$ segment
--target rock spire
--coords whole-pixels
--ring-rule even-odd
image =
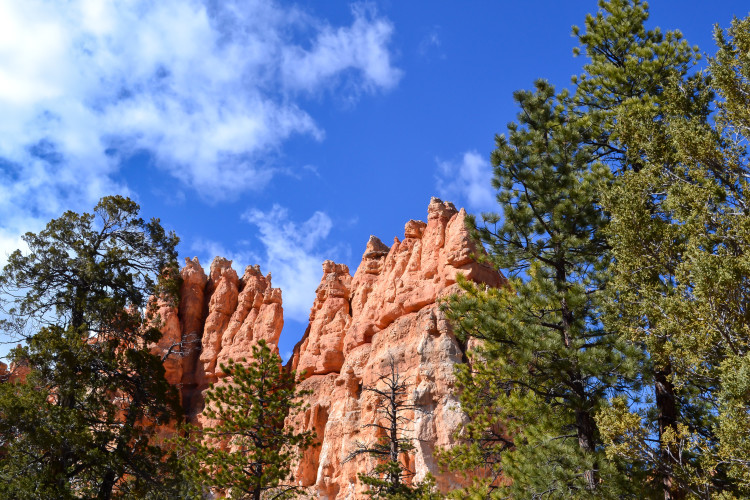
[[[464,361],[464,354],[439,306],[439,299],[457,290],[457,273],[495,288],[506,282],[500,273],[472,257],[477,250],[465,226],[466,212],[433,197],[428,207],[427,222],[412,219],[406,223],[402,240],[395,238],[392,247],[371,235],[354,276],[345,264],[324,261],[322,278],[311,309],[309,323],[286,368],[298,371],[301,389],[313,391],[307,398],[307,410],[288,420],[286,426],[315,431],[319,445],[309,449],[294,467],[294,478],[321,499],[358,499],[362,491],[356,474],[373,468],[366,456],[344,463],[354,441],[375,439],[372,428],[364,427],[375,420],[373,395],[362,388],[372,386],[392,358],[401,375],[410,381],[412,402],[420,408],[411,416],[416,448],[410,467],[416,471],[416,481],[431,471],[442,490],[458,485],[460,478],[440,473],[433,454],[435,447],[452,445],[455,433],[466,421],[455,392],[454,366]],[[220,363],[249,356],[252,345],[262,338],[277,346],[283,323],[281,290],[271,287],[270,275],[264,277],[257,266],[248,267],[241,278],[231,267],[231,261],[216,257],[207,276],[196,258],[185,263],[179,308],[161,307],[164,335],[160,345],[163,349],[181,339],[181,355],[167,364],[167,377],[179,386],[188,416],[200,424],[204,390],[221,377]]]

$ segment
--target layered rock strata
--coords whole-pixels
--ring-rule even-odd
[[[408,466],[416,471],[416,481],[431,471],[442,490],[457,485],[459,478],[439,472],[433,453],[437,446],[451,446],[455,432],[466,422],[454,389],[454,366],[464,360],[463,352],[439,306],[439,299],[457,290],[456,275],[461,272],[468,278],[497,288],[506,281],[497,271],[473,259],[476,250],[465,227],[466,212],[434,197],[429,204],[427,222],[412,220],[406,223],[403,241],[396,238],[390,248],[374,236],[368,241],[362,260],[353,276],[346,265],[324,261],[323,276],[311,308],[309,325],[286,367],[299,373],[300,389],[312,391],[305,401],[307,410],[287,419],[287,425],[315,432],[317,441],[294,466],[294,478],[315,497],[325,499],[357,499],[363,491],[356,473],[370,471],[375,465],[367,455],[345,462],[356,441],[373,442],[378,438],[368,425],[376,421],[376,401],[366,387],[373,387],[392,362],[409,386],[409,402],[418,409],[406,415],[412,422],[410,432],[416,446]],[[207,276],[197,259],[185,261],[179,308],[161,304],[159,309],[164,337],[155,349],[171,353],[166,364],[168,379],[180,387],[183,403],[191,421],[202,423],[203,391],[223,376],[220,366],[230,358],[250,357],[253,345],[261,338],[276,346],[283,324],[281,291],[271,287],[271,276],[263,276],[257,266],[248,267],[240,278],[229,261],[217,256]]]

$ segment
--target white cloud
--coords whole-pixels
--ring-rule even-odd
[[[272,285],[282,289],[284,317],[302,323],[307,323],[315,295],[315,290],[319,284],[322,276],[322,264],[324,260],[338,258],[345,249],[323,244],[332,229],[332,221],[326,213],[318,211],[305,221],[300,223],[290,220],[288,210],[276,204],[266,212],[256,209],[250,209],[241,218],[257,227],[257,238],[262,246],[262,250],[256,252],[254,243],[246,240],[235,242],[231,249],[216,241],[200,239],[193,242],[191,246],[191,255],[197,255],[202,265],[207,272],[214,257],[219,256],[232,260],[232,266],[241,276],[246,266],[258,264],[264,274],[270,272],[272,276]]]
[[[349,68],[358,68],[362,71],[365,88],[390,88],[396,85],[402,73],[392,67],[387,45],[393,31],[392,25],[386,20],[377,18],[373,7],[366,5],[353,6],[355,21],[351,26],[336,29],[326,26],[318,34],[311,50],[305,50],[298,46],[288,47],[284,54],[283,63],[283,72],[286,84],[294,88],[309,90],[315,88]]]
[[[260,257],[254,252],[247,248],[247,242],[238,242],[235,248],[230,249],[226,247],[221,243],[214,241],[200,238],[194,241],[190,247],[193,255],[198,257],[202,267],[208,272],[211,264],[215,257],[222,257],[232,261],[232,268],[237,272],[239,276],[242,276],[245,268],[249,265],[255,265],[261,261]]]
[[[154,157],[152,164],[166,171],[207,198],[233,197],[244,191],[263,188],[276,173],[273,158],[290,136],[306,135],[322,141],[325,133],[303,106],[299,96],[343,87],[358,94],[392,88],[400,79],[400,71],[394,67],[388,46],[393,30],[391,23],[369,8],[354,5],[351,25],[336,27],[300,9],[268,0],[118,0],[110,1],[0,0],[0,149],[0,227],[10,231],[8,219],[32,215],[37,222],[60,214],[63,208],[88,209],[102,194],[127,193],[127,188],[113,180],[122,159],[144,149]]]
[[[330,249],[324,253],[320,248],[320,243],[326,239],[332,227],[332,221],[328,215],[319,211],[314,214],[306,221],[298,223],[289,220],[288,211],[279,205],[275,205],[268,213],[253,208],[243,215],[243,219],[255,225],[259,232],[259,238],[265,249],[265,256],[260,268],[271,272],[273,285],[282,289],[282,293],[285,317],[304,323],[307,321],[314,297],[314,292],[320,282],[322,275],[322,263],[325,259],[335,257]]]
[[[464,204],[471,210],[483,211],[498,210],[495,198],[495,190],[491,187],[492,169],[488,161],[476,151],[466,151],[459,162],[436,160],[437,164],[436,188],[441,197],[459,204]]]

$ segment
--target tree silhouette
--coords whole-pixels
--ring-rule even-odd
[[[369,487],[366,493],[374,498],[408,499],[413,498],[432,498],[434,487],[434,480],[430,474],[422,483],[410,486],[410,480],[416,473],[407,467],[408,457],[415,450],[414,439],[411,435],[410,425],[414,422],[407,414],[423,410],[411,401],[409,395],[409,378],[401,375],[392,356],[388,358],[387,371],[379,376],[373,385],[364,387],[362,391],[374,394],[376,398],[375,409],[376,421],[365,425],[364,428],[374,428],[379,436],[378,441],[367,443],[360,441],[354,442],[354,449],[345,457],[344,464],[362,455],[367,455],[376,459],[377,464],[369,473],[359,473],[358,478]]]

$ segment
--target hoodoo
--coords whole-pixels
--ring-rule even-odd
[[[390,248],[373,235],[367,243],[362,260],[353,277],[346,265],[324,261],[322,281],[316,291],[308,326],[287,366],[299,372],[301,389],[312,391],[307,397],[307,410],[287,420],[286,425],[315,432],[318,445],[308,449],[294,469],[295,480],[323,499],[355,498],[363,489],[356,476],[375,467],[366,454],[345,462],[356,441],[375,441],[374,429],[366,426],[376,420],[374,394],[361,389],[372,386],[393,360],[400,375],[409,382],[411,398],[416,410],[409,414],[416,449],[408,466],[416,472],[415,481],[432,472],[442,490],[460,483],[460,478],[440,472],[432,451],[439,446],[449,446],[465,418],[454,390],[454,366],[464,361],[464,354],[439,306],[439,299],[455,291],[457,273],[496,288],[506,281],[499,272],[474,260],[475,247],[465,226],[466,211],[457,209],[450,203],[433,198],[429,204],[427,222],[412,220],[406,223],[403,241],[396,238]],[[163,308],[164,348],[180,339],[184,355],[166,367],[170,382],[179,381],[186,411],[193,421],[200,422],[204,390],[221,376],[219,365],[229,359],[250,356],[253,343],[262,338],[276,346],[283,324],[281,291],[271,287],[271,276],[264,277],[257,266],[248,267],[240,279],[228,260],[216,257],[207,278],[197,259],[186,260],[179,308]]]

